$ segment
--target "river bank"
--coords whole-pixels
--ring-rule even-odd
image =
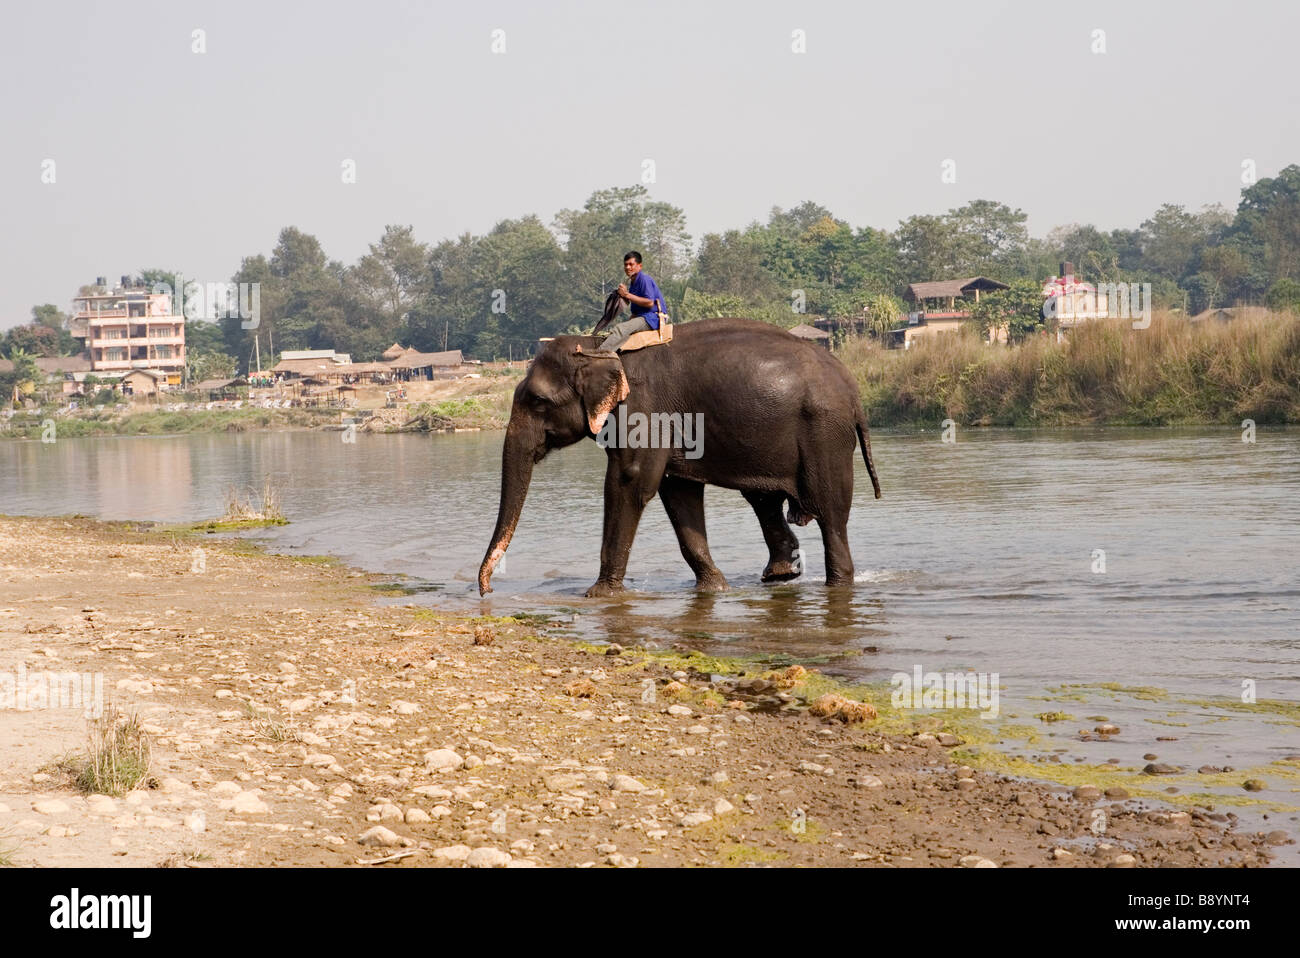
[[[1020,866],[1259,865],[1285,835],[1236,831],[1234,815],[1028,781],[980,767],[978,723],[896,711],[879,688],[837,685],[819,674],[760,660],[725,660],[679,651],[605,648],[546,636],[522,619],[455,616],[403,604],[395,583],[324,560],[267,556],[246,543],[134,523],[4,517],[0,530],[0,671],[99,673],[113,703],[137,716],[153,750],[146,786],[115,798],[84,796],[59,781],[60,758],[85,749],[86,721],[77,709],[8,711],[0,743],[0,859],[16,864],[349,865],[393,857],[390,867],[471,864]],[[877,718],[849,723],[809,708],[829,691],[844,697],[853,720],[876,708]]]

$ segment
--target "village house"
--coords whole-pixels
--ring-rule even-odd
[[[110,289],[104,277],[99,277],[92,291],[75,297],[70,330],[73,335],[84,340],[91,373],[114,372],[120,374],[132,369],[149,369],[164,372],[167,385],[180,386],[186,358],[184,316],[172,314],[172,296],[168,293],[155,293],[144,287],[132,285],[130,276],[122,276],[119,286]]]
[[[133,369],[122,375],[121,384],[123,394],[135,397],[140,397],[156,395],[166,389],[169,384],[169,374],[163,370],[149,369]]]
[[[923,282],[910,284],[905,297],[918,308],[907,315],[907,326],[892,332],[893,344],[909,348],[911,343],[920,338],[957,330],[971,315],[968,307],[979,302],[981,293],[1008,289],[1007,284],[979,276],[963,279]],[[1006,328],[990,329],[989,342],[1006,342]]]

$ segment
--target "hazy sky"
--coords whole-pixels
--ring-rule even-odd
[[[645,158],[656,163],[651,195],[684,208],[693,237],[767,218],[768,209],[813,199],[854,225],[893,229],[901,218],[988,197],[1025,210],[1035,236],[1069,222],[1135,227],[1161,203],[1236,205],[1246,158],[1265,177],[1300,159],[1295,72],[1300,4],[1251,2],[893,3],[744,2],[530,3],[146,2],[6,4],[0,29],[0,265],[0,329],[28,320],[32,304],[52,302],[67,310],[79,284],[151,267],[177,269],[200,281],[228,280],[245,254],[269,253],[281,228],[290,224],[317,235],[331,258],[354,262],[390,223],[411,224],[424,242],[490,229],[499,219],[537,213],[546,222],[600,188],[640,182]],[[956,183],[940,182],[945,159],[956,161]],[[1105,30],[1105,54],[1092,53],[1093,30]],[[195,29],[205,30],[206,53],[191,52]],[[356,183],[342,183],[342,162],[356,163]],[[806,53],[791,52],[795,29],[806,35]],[[505,31],[505,54],[491,52],[496,29]],[[54,160],[55,183],[41,182],[45,160]]]

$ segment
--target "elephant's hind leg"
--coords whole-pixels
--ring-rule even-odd
[[[796,563],[795,554],[799,547],[799,542],[782,513],[782,507],[786,497],[786,493],[769,491],[746,491],[742,493],[753,509],[759,521],[769,552],[769,561],[762,574],[762,582],[783,581],[793,579],[802,574],[802,567]]]
[[[729,589],[726,579],[713,562],[709,551],[705,527],[704,504],[704,484],[672,477],[665,477],[660,484],[658,492],[676,534],[682,554],[697,578],[696,589],[722,591]]]

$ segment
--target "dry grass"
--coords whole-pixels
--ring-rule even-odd
[[[1248,417],[1260,423],[1300,422],[1300,316],[1249,309],[1231,323],[1205,322],[1193,325],[1178,315],[1156,314],[1149,328],[1136,330],[1126,321],[1098,321],[1077,328],[1061,343],[1042,335],[1015,347],[988,346],[973,334],[947,334],[920,341],[909,350],[884,350],[865,338],[848,342],[838,355],[856,375],[872,425],[931,423],[950,417],[963,424],[1011,426],[1058,426],[1103,423],[1139,425],[1236,424]]]
[[[241,490],[233,486],[228,488],[225,495],[225,513],[219,521],[223,523],[277,523],[286,521],[280,505],[280,496],[269,477],[265,477],[260,493],[256,490]]]
[[[99,718],[91,720],[89,727],[87,756],[70,756],[57,765],[78,789],[87,794],[96,793],[118,797],[150,781],[151,746],[147,735],[143,732],[137,715],[124,713],[114,707],[108,707]]]

